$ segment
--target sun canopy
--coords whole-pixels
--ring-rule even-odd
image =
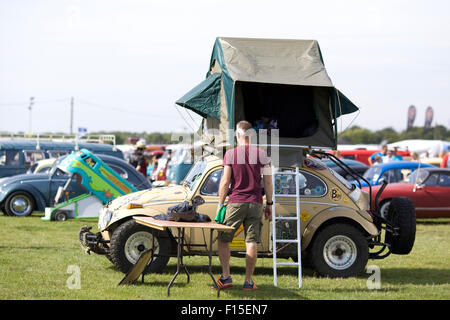
[[[359,110],[347,97],[334,87],[326,71],[318,42],[313,40],[250,39],[246,38],[216,38],[206,79],[180,98],[176,103],[197,113],[205,118],[206,129],[218,129],[226,138],[228,129],[234,129],[237,122],[245,119],[260,128],[266,128],[268,123],[272,123],[272,129],[279,129],[279,144],[336,148],[337,143],[336,120],[339,116]],[[232,137],[227,142],[233,144]]]

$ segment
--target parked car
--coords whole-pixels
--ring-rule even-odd
[[[73,151],[85,148],[97,154],[105,154],[123,159],[123,153],[112,145],[108,144],[78,142],[62,142],[48,141],[26,140],[14,140],[0,140],[0,178],[7,177],[19,174],[26,173],[30,166],[37,161],[45,159],[54,158],[71,153]]]
[[[377,185],[381,185],[385,181],[388,183],[394,183],[404,181],[406,180],[408,175],[415,171],[418,167],[422,168],[433,167],[432,165],[418,162],[410,161],[393,161],[386,163],[376,164],[372,166],[364,173],[363,177],[373,186]],[[361,181],[361,186],[369,186],[365,181]]]
[[[194,155],[193,154],[193,147],[188,145],[187,146],[176,149],[173,153],[170,161],[167,166],[167,170],[166,179],[171,183],[179,184],[184,179],[191,168],[193,164]]]
[[[172,161],[172,157],[176,150],[186,147],[184,144],[174,144],[166,146],[164,153],[158,160],[156,168],[152,172],[150,178],[151,181],[154,182],[154,186],[166,185],[168,167],[170,162]]]
[[[351,184],[317,159],[304,158],[300,179],[302,251],[305,259],[319,274],[332,277],[342,277],[355,276],[364,270],[368,259],[385,258],[388,254],[380,254],[385,249],[396,254],[407,254],[412,249],[415,232],[414,208],[404,209],[410,202],[400,201],[403,211],[399,213],[402,217],[401,224],[407,221],[404,225],[391,225],[387,229],[375,212],[370,210],[368,194]],[[164,231],[152,230],[137,223],[133,216],[156,216],[166,212],[169,207],[184,201],[190,201],[197,196],[202,196],[206,202],[196,210],[208,216],[213,220],[216,214],[219,185],[223,171],[222,160],[215,156],[209,156],[195,162],[182,185],[172,185],[147,191],[138,192],[117,198],[103,207],[99,215],[98,227],[100,232],[94,234],[87,228],[81,228],[79,235],[80,244],[88,251],[106,255],[117,268],[125,273],[136,263],[141,253],[152,247],[152,242],[155,241],[155,252],[159,254],[145,272],[162,272],[169,260],[169,256],[174,254],[176,249],[174,237],[170,230]],[[296,214],[295,183],[292,188],[292,168],[284,168],[275,178],[275,208],[278,216],[291,217]],[[261,243],[257,244],[260,257],[272,257],[271,223],[262,219]],[[205,255],[205,249],[198,245],[188,245],[209,240],[209,235],[195,231],[188,234],[186,249],[190,255]],[[284,220],[276,224],[276,228],[287,239],[297,238],[297,222]],[[230,246],[232,255],[245,257],[245,246],[243,232],[237,232]],[[277,257],[297,259],[297,247],[283,244],[277,252]],[[384,244],[380,235],[382,230],[386,229],[389,245]],[[402,232],[389,236],[394,230]],[[217,251],[217,241],[212,250]],[[383,250],[375,249],[379,246],[383,246]]]
[[[415,208],[417,218],[425,218],[450,217],[450,169],[445,169],[433,167],[419,169],[415,171],[408,177],[407,182],[388,184],[379,199],[380,207],[380,212],[383,216],[387,215],[392,199],[396,197],[406,197],[412,200]],[[372,193],[374,196],[381,186],[372,187]]]
[[[348,159],[341,159],[342,162],[349,167],[358,174],[362,176],[367,170],[369,166],[359,161]],[[323,161],[326,166],[332,169],[339,174],[349,181],[354,181],[354,179],[353,175],[346,170],[340,167],[334,162],[330,160]]]
[[[49,159],[45,159],[39,160],[33,163],[29,168],[26,173],[29,174],[42,173],[46,173],[50,170],[57,159],[58,158],[47,158]]]
[[[46,207],[50,207],[54,205],[54,199],[60,186],[64,186],[69,178],[69,175],[58,168],[58,164],[66,157],[59,157],[48,173],[26,174],[18,175],[3,179],[0,183],[0,207],[5,214],[12,216],[28,216],[34,211],[44,211]],[[118,174],[132,184],[136,189],[141,190],[151,188],[150,182],[133,167],[123,160],[113,156],[98,154],[97,156]],[[72,180],[66,190],[65,197],[69,199],[88,192],[81,185],[77,178]]]
[[[339,152],[343,159],[347,159],[356,160],[361,162],[367,165],[370,165],[368,158],[375,153],[383,151],[377,149],[373,150],[362,148],[361,149],[349,150],[339,150]],[[398,154],[403,157],[408,157],[410,156],[410,152],[408,151],[398,150]]]

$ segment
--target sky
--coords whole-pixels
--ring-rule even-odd
[[[116,0],[0,0],[0,131],[19,132],[70,132],[71,97],[73,97],[73,131],[80,127],[87,128],[89,132],[100,131],[168,132],[198,129],[201,117],[175,105],[175,101],[205,78],[214,42],[218,36],[293,39],[314,39],[319,42],[327,71],[334,85],[360,108],[359,112],[343,117],[339,124],[339,132],[355,124],[373,130],[391,127],[398,131],[406,129],[408,106],[415,105],[417,109],[416,126],[423,126],[426,107],[433,106],[435,124],[450,126],[450,0],[372,0],[260,1],[212,0],[184,1]],[[30,97],[34,98],[30,113]]]

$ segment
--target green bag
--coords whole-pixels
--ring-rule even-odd
[[[225,217],[226,209],[226,205],[223,205],[218,211],[214,220],[215,220],[216,223],[221,224],[223,223]]]

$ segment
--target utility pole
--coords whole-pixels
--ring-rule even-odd
[[[30,97],[30,103],[28,107],[29,112],[29,116],[28,131],[28,135],[31,135],[32,133],[31,129],[32,119],[32,115],[31,110],[32,112],[32,107],[34,104],[34,97]]]
[[[74,99],[75,98],[71,97],[70,110],[70,135],[73,135],[73,111],[74,103]]]

